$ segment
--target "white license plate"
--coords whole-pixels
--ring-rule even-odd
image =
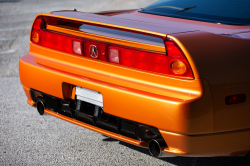
[[[78,100],[79,100],[87,102],[98,106],[103,107],[103,97],[101,93],[99,92],[84,88],[80,87],[77,86],[76,89],[75,93],[77,101]]]

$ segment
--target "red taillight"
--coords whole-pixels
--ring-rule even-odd
[[[40,16],[38,17],[37,17],[33,25],[33,29],[38,30],[40,30],[42,25],[42,17]]]
[[[43,17],[39,16],[35,21],[32,28],[31,39],[32,42],[40,45],[45,47],[73,54],[80,55],[93,59],[111,62],[109,63],[117,64],[147,71],[169,75],[185,78],[194,78],[191,68],[183,52],[173,40],[169,39],[165,40],[166,54],[147,52],[148,51],[136,50],[131,48],[119,46],[113,46],[109,44],[101,42],[88,40],[89,39],[82,39],[77,37],[61,34],[46,30],[45,22]],[[49,19],[45,18],[46,20],[55,23],[61,20],[51,18]]]
[[[116,63],[118,63],[122,65],[131,67],[144,70],[161,73],[166,74],[168,74],[168,69],[167,56],[165,55],[160,54],[152,53],[141,51],[130,49],[118,47],[110,46],[108,50],[109,50],[109,62]]]
[[[39,43],[40,39],[40,30],[42,26],[42,17],[40,16],[38,17],[37,17],[33,25],[32,30],[31,37],[31,41],[33,41],[35,43]]]
[[[65,35],[47,31],[46,30],[42,28],[43,22],[43,21],[42,17],[37,17],[33,25],[31,36],[31,41],[42,46],[69,53],[73,54],[82,55],[82,42],[79,38],[71,37]]]
[[[178,47],[173,41],[167,40],[165,43],[166,48],[168,56],[175,58],[185,58],[182,52]]]
[[[168,39],[165,41],[166,51],[167,49],[168,60],[169,74],[175,76],[185,77],[190,78],[194,78],[191,68],[185,56],[181,50],[175,42],[170,39]]]
[[[40,39],[39,31],[35,30],[33,30],[31,36],[31,40],[35,43],[39,43]]]
[[[185,56],[181,50],[173,41],[169,40],[168,39],[165,43],[166,45],[167,55],[147,52],[143,51],[133,50],[133,49],[111,46],[109,46],[108,52],[109,62],[119,64],[126,66],[153,72],[176,76],[181,77],[194,78],[192,72],[191,68]]]
[[[65,52],[79,55],[83,55],[82,54],[81,40],[66,36],[50,32],[44,31],[42,31],[40,37],[41,38],[40,45],[50,48]]]

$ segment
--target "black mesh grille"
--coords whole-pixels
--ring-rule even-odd
[[[118,126],[115,124],[110,123],[112,122],[105,121],[101,119],[97,119],[96,122],[96,126],[103,129],[116,133],[118,133]]]
[[[74,117],[75,119],[91,125],[93,125],[94,121],[94,117],[87,114],[81,112],[75,111]]]
[[[135,123],[134,123],[127,121],[122,120],[121,123],[121,127],[120,134],[134,139],[137,139],[136,134],[136,127]]]
[[[81,105],[80,110],[76,110],[76,104],[75,100],[70,99],[66,100],[63,100],[43,93],[38,91],[32,90],[31,89],[31,94],[33,101],[36,101],[40,100],[44,101],[50,105],[50,109],[48,106],[47,108],[53,111],[58,113],[85,123],[111,132],[120,134],[127,137],[139,140],[145,140],[144,137],[138,138],[136,133],[138,128],[137,127],[143,125],[141,124],[114,116],[109,114],[106,114],[100,107],[98,111],[99,111],[98,116],[94,117],[94,115],[95,105],[82,101],[81,100]],[[159,132],[158,129],[153,127],[147,126],[147,130],[148,129],[154,134],[158,137],[159,136],[161,137]]]

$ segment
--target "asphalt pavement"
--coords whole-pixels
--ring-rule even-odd
[[[245,157],[232,157],[192,158],[184,157],[163,158],[159,159],[151,157],[148,150],[125,143],[78,126],[48,115],[40,116],[37,111],[26,103],[26,98],[19,80],[18,63],[19,59],[29,51],[29,33],[33,20],[38,13],[44,13],[59,10],[71,10],[76,7],[78,11],[92,12],[108,10],[127,9],[134,9],[144,7],[156,1],[156,0],[95,0],[45,0],[41,1],[37,0],[0,0],[0,165],[195,165],[249,165],[250,161]]]

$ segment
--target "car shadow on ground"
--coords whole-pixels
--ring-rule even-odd
[[[224,166],[222,165],[231,166],[250,166],[250,153],[245,157],[172,157],[158,158],[158,160],[162,160],[169,163],[176,165],[187,165],[204,166],[217,165]],[[125,142],[119,141],[119,145],[120,144],[129,148],[145,154],[153,158],[150,154],[148,150],[149,149],[142,148]],[[104,141],[113,142],[118,140],[108,137],[107,137],[102,140]]]

